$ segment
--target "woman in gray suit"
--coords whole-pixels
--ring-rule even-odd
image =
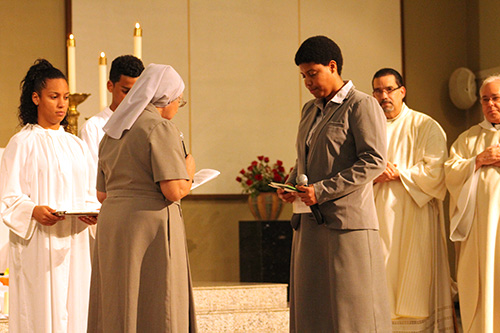
[[[291,220],[294,231],[292,250],[290,309],[290,332],[391,332],[391,324],[384,265],[378,232],[378,222],[374,204],[372,182],[386,167],[385,155],[386,149],[385,116],[374,98],[355,89],[351,81],[343,81],[341,77],[342,55],[339,47],[330,39],[324,36],[315,36],[304,41],[294,57],[306,86],[315,98],[304,105],[297,138],[297,161],[289,178],[301,193],[286,193],[279,189],[279,196],[285,201],[294,203],[294,215]]]

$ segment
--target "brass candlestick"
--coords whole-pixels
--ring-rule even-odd
[[[74,93],[69,95],[69,107],[67,115],[68,125],[66,131],[73,134],[77,136],[78,134],[78,118],[80,114],[77,110],[77,106],[87,99],[90,94],[86,93]]]

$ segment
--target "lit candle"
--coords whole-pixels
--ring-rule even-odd
[[[75,41],[73,34],[70,34],[68,40],[67,39],[67,44],[68,78],[69,90],[71,94],[72,94],[76,92],[76,70]]]
[[[107,105],[107,82],[106,78],[107,74],[107,60],[106,56],[104,52],[101,52],[99,59],[99,90],[100,96],[100,110],[104,109]]]
[[[135,24],[134,33],[134,53],[133,51],[134,56],[140,59],[142,59],[142,28],[141,28],[139,23],[137,23]]]

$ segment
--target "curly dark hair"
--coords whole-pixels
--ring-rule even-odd
[[[63,79],[67,81],[66,76],[58,69],[52,66],[50,62],[45,59],[37,59],[28,71],[25,77],[20,83],[21,91],[20,104],[18,108],[18,117],[21,125],[32,124],[38,124],[38,110],[32,99],[33,92],[37,92],[40,96],[42,90],[45,88],[47,79]],[[68,123],[66,117],[61,121],[61,125],[66,126]]]
[[[295,55],[295,63],[297,66],[304,63],[313,63],[320,64],[327,66],[332,59],[337,63],[337,71],[339,75],[341,75],[343,60],[341,51],[338,45],[331,39],[325,36],[315,36],[309,38],[302,43]]]
[[[394,75],[396,83],[399,87],[404,86],[404,81],[400,73],[394,69],[392,68],[382,68],[375,73],[372,80],[372,86],[373,88],[373,83],[375,79],[381,77],[390,75]]]
[[[144,66],[141,60],[132,55],[123,55],[114,59],[111,66],[109,77],[109,79],[113,84],[119,81],[122,75],[134,78],[140,76],[143,70],[144,70]]]

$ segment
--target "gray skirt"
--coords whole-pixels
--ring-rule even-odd
[[[119,197],[110,196],[104,202],[98,219],[96,243],[94,251],[90,298],[88,332],[192,332],[196,330],[193,295],[187,252],[185,232],[179,203],[173,203],[167,206],[166,202],[157,198]]]
[[[384,264],[378,230],[339,230],[326,228],[324,224],[318,225],[312,214],[301,214],[300,224],[293,234],[290,285],[290,332],[391,332],[392,328]]]

